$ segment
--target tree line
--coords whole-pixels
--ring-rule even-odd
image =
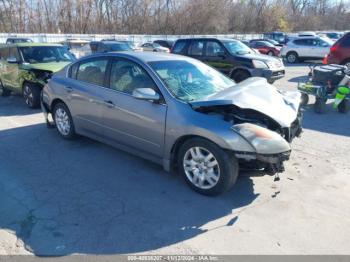
[[[0,0],[0,32],[19,33],[34,33],[119,34],[217,34],[240,33],[257,33],[275,30],[290,32],[308,30],[348,30],[350,23],[350,1],[346,0]]]

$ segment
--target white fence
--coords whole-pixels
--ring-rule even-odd
[[[231,38],[243,40],[247,40],[257,38],[261,38],[263,34],[234,34],[212,35],[136,35],[102,34],[96,34],[92,35],[86,34],[38,34],[4,33],[0,33],[0,43],[5,43],[8,37],[23,37],[32,39],[35,42],[59,42],[63,41],[67,39],[74,39],[97,40],[107,39],[128,40],[134,42],[135,44],[139,44],[156,40],[175,40],[181,38],[206,37],[223,38]]]

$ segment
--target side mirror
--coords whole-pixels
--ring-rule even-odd
[[[137,99],[143,100],[154,101],[158,101],[160,100],[160,96],[159,95],[156,91],[151,88],[138,88],[133,91],[132,96]]]
[[[7,64],[8,63],[14,64],[19,62],[18,61],[17,58],[13,57],[9,57],[7,60]]]

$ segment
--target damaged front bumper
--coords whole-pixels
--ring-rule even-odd
[[[284,161],[285,161],[289,160],[291,152],[290,150],[288,151],[276,154],[260,154],[248,152],[235,152],[235,156],[241,161],[243,161],[246,163],[250,163],[254,162],[253,168],[254,167],[258,169],[265,168],[266,168],[274,173],[280,173],[284,171],[284,164],[283,166]]]

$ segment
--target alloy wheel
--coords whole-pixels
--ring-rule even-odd
[[[55,120],[56,126],[58,130],[62,135],[66,136],[69,134],[71,127],[69,117],[66,111],[62,108],[58,108],[55,112]]]
[[[290,56],[289,54],[287,59],[289,63],[294,63],[296,60],[296,56],[294,54],[290,54]]]
[[[29,87],[31,86],[25,85],[24,88],[23,92],[23,96],[25,100],[25,102],[28,106],[32,107],[33,105],[33,93],[31,88]]]
[[[183,161],[183,165],[186,176],[191,183],[197,187],[203,189],[209,189],[215,186],[218,182],[220,178],[220,171],[219,164],[217,160],[213,154],[208,150],[202,147],[192,147],[186,151]]]

